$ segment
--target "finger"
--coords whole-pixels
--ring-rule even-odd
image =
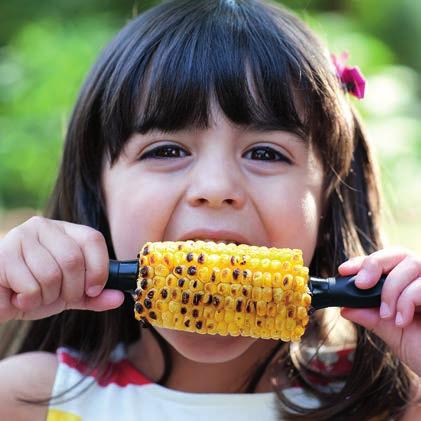
[[[41,305],[42,299],[41,289],[37,281],[33,276],[31,272],[28,268],[22,256],[20,258],[10,262],[5,269],[5,276],[6,288],[8,288],[12,291],[11,304],[18,309],[22,311],[27,311]]]
[[[19,311],[17,308],[11,305],[11,299],[13,295],[12,291],[8,288],[0,286],[0,324],[6,321],[10,320],[17,319],[17,315]]]
[[[89,297],[85,296],[82,302],[71,308],[74,309],[87,310],[96,311],[105,311],[120,307],[123,304],[125,297],[123,292],[115,290],[103,290],[99,296],[95,297]]]
[[[344,262],[338,267],[338,271],[341,276],[345,276],[352,275],[358,272],[366,256],[357,256],[351,258]]]
[[[61,291],[60,295],[66,303],[75,303],[79,301],[84,294],[85,276],[85,261],[82,250],[77,242],[63,231],[59,226],[51,221],[45,221],[40,223],[48,224],[45,229],[38,229],[38,235],[40,243],[47,248],[61,269],[62,275]]]
[[[397,305],[397,312],[395,322],[398,327],[403,328],[409,325],[412,321],[414,316],[415,308],[421,305],[421,278],[419,278],[414,281],[408,285],[408,286],[401,294],[398,300]]]
[[[61,221],[54,221],[59,224],[62,230],[79,244],[85,257],[85,265],[86,269],[85,280],[85,291],[88,296],[94,297],[99,295],[103,289],[108,276],[108,271],[109,259],[107,246],[103,235],[98,231],[90,227],[69,223],[64,223]]]
[[[122,305],[124,301],[124,295],[121,291],[111,290],[104,290],[100,296],[92,298],[84,296],[78,303],[65,303],[63,299],[60,298],[52,304],[36,308],[30,311],[20,313],[19,319],[26,320],[35,320],[51,316],[52,315],[57,314],[65,310],[73,309],[78,310],[83,310],[98,311],[96,312],[111,310]]]
[[[37,241],[28,238],[28,240],[22,243],[22,253],[26,263],[33,276],[37,281],[41,289],[42,302],[44,305],[48,305],[56,301],[60,294],[62,279],[62,272],[56,261],[49,251]]]
[[[341,316],[345,318],[361,325],[367,329],[372,330],[378,325],[381,320],[378,313],[378,310],[374,308],[341,308]],[[394,322],[389,322],[392,324]]]
[[[383,273],[387,273],[393,269],[398,264],[409,254],[406,250],[398,248],[390,248],[377,251],[371,254],[364,259],[356,276],[355,281],[356,286],[363,289],[371,288],[377,283]]]
[[[402,334],[402,329],[396,326],[394,320],[385,320],[380,318],[378,309],[374,308],[365,309],[351,308],[341,308],[341,316],[364,327],[369,330],[370,330],[382,339],[394,349],[398,349]]]
[[[386,278],[382,291],[380,313],[381,318],[391,318],[395,315],[396,303],[401,294],[421,273],[421,263],[418,259],[411,255],[406,257],[392,269]]]

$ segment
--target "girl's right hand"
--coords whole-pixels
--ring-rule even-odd
[[[103,289],[107,279],[109,259],[105,240],[101,233],[89,227],[61,221],[52,220],[36,216],[11,230],[0,242],[0,323],[14,319],[39,319],[59,313],[67,309],[81,309],[97,311],[104,311],[120,306],[124,300],[124,294],[119,291]]]

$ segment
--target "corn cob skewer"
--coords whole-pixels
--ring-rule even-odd
[[[309,321],[310,308],[321,308],[334,305],[340,306],[367,307],[378,306],[382,282],[372,290],[361,291],[354,286],[352,277],[348,277],[336,284],[336,278],[321,279],[309,277],[308,269],[303,265],[302,252],[297,249],[283,249],[199,241],[165,242],[146,243],[140,252],[137,261],[127,262],[111,262],[109,272],[120,279],[114,283],[111,274],[106,287],[127,290],[134,290],[136,319],[156,326],[200,333],[250,337],[299,341]]]

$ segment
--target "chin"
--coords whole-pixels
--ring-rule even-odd
[[[239,337],[201,334],[180,331],[162,328],[155,328],[158,333],[180,354],[187,359],[200,363],[223,363],[234,359],[240,356],[245,352],[255,343],[257,339],[248,337],[237,336]]]

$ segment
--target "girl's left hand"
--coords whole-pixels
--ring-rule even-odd
[[[421,309],[421,257],[415,255],[407,250],[399,248],[388,248],[377,251],[368,256],[355,257],[341,264],[338,269],[340,275],[345,276],[357,274],[355,282],[356,286],[362,289],[372,288],[378,281],[382,274],[388,274],[382,290],[380,308],[360,309],[343,308],[341,312],[342,316],[371,330],[388,344],[396,356],[410,367],[420,377],[421,375],[421,314],[416,311]]]

